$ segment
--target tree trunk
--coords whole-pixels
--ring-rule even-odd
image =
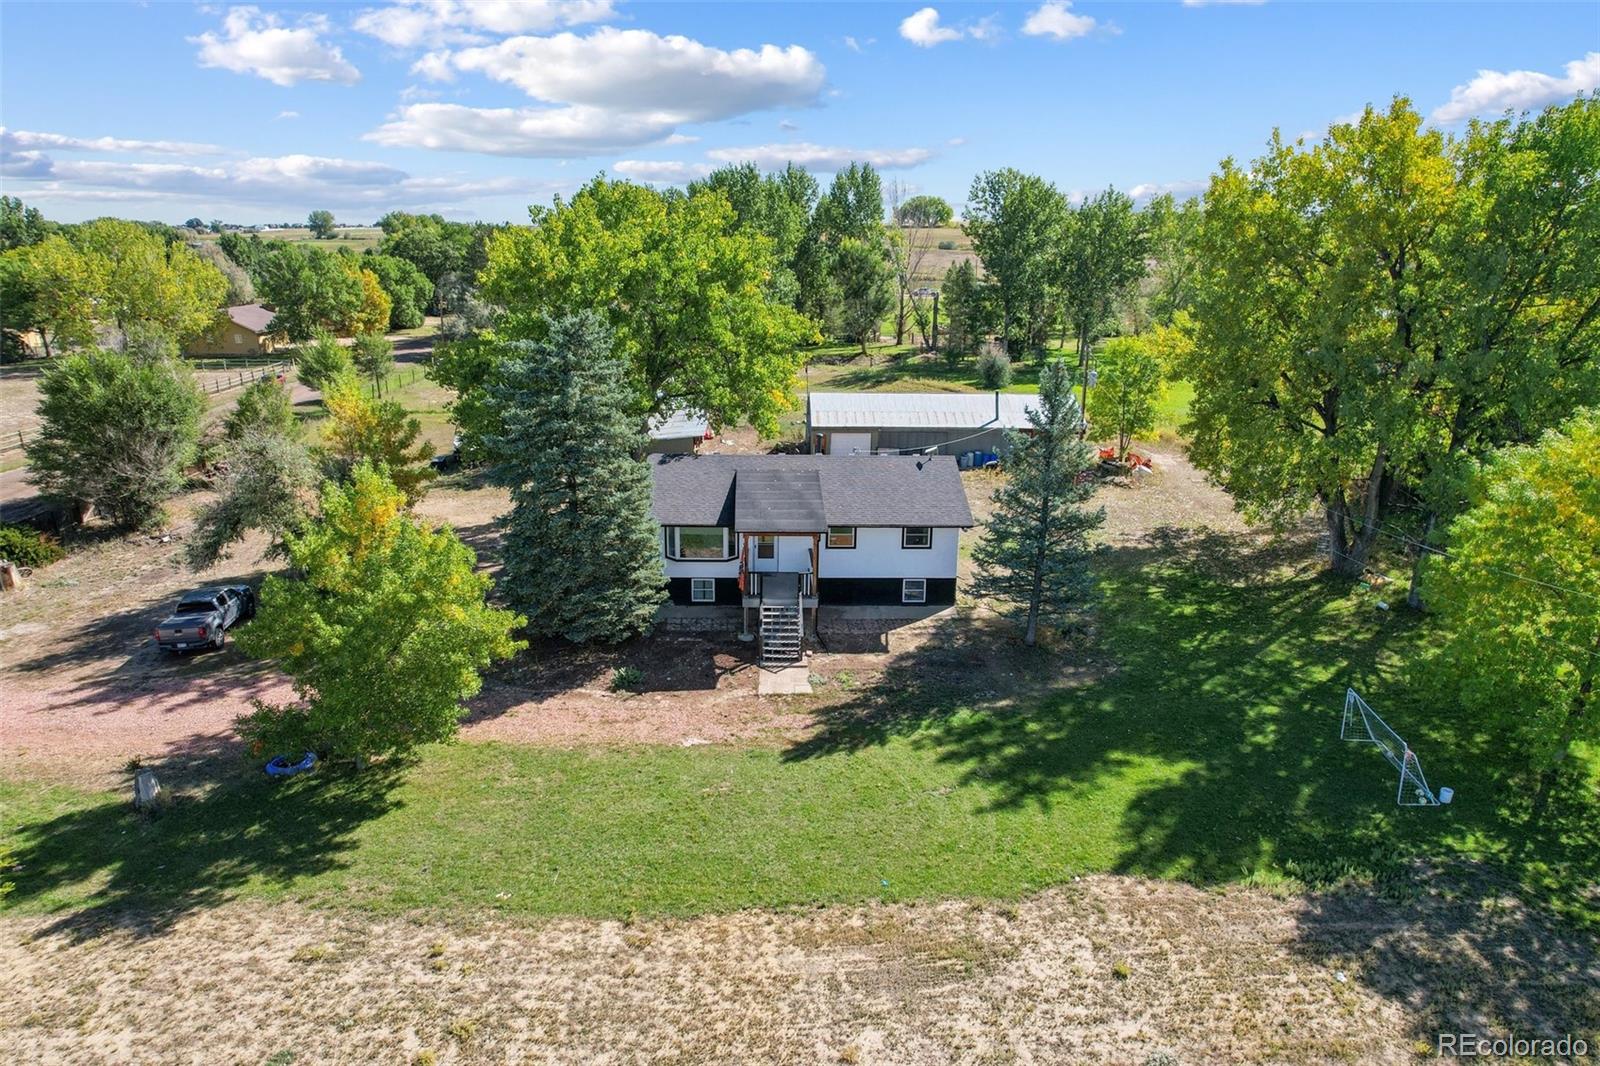
[[[896,347],[902,346],[906,322],[905,299],[905,285],[901,284],[899,290],[896,323],[895,343]]]
[[[1078,434],[1080,439],[1086,436],[1087,430],[1087,398],[1089,351],[1088,332],[1087,328],[1081,328],[1078,332],[1078,353],[1080,384],[1080,409],[1081,427]]]
[[[1349,518],[1349,507],[1341,492],[1335,503],[1326,507],[1326,518],[1331,536],[1330,553],[1330,569],[1341,576],[1358,577],[1362,574],[1372,546],[1380,532],[1378,522],[1380,506],[1386,473],[1386,446],[1379,445],[1364,492],[1362,516],[1356,521],[1357,531],[1354,537],[1346,537],[1345,525]]]
[[[1424,560],[1429,555],[1428,542],[1436,525],[1437,513],[1430,509],[1427,513],[1420,543],[1416,546],[1407,598],[1407,607],[1413,610],[1423,610],[1420,585]]]

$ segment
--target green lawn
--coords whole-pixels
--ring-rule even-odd
[[[1427,698],[1399,666],[1428,641],[1422,622],[1374,608],[1373,595],[1312,575],[1248,581],[1259,566],[1220,538],[1198,537],[1150,551],[1125,550],[1106,560],[1101,654],[1115,662],[1103,679],[1076,689],[1038,689],[1011,704],[964,683],[959,652],[937,639],[878,688],[851,694],[813,739],[786,749],[712,747],[574,751],[466,743],[429,748],[411,768],[353,777],[334,771],[276,786],[251,771],[148,822],[132,814],[124,797],[4,781],[0,799],[18,863],[10,906],[29,912],[151,906],[174,913],[233,897],[296,900],[379,911],[501,909],[526,915],[672,913],[852,900],[1015,895],[1090,871],[1118,871],[1202,882],[1363,879],[1401,890],[1416,883],[1414,860],[1482,859],[1493,874],[1588,921],[1596,902],[1580,890],[1600,877],[1600,823],[1592,797],[1597,759],[1585,756],[1534,836],[1523,830],[1527,794],[1498,743],[1465,729],[1450,705]],[[1458,789],[1450,808],[1396,809],[1394,772],[1373,749],[1338,741],[1339,714],[1345,685],[1356,684],[1419,751],[1431,782]]]

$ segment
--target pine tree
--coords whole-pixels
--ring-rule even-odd
[[[611,332],[598,315],[588,312],[548,321],[548,340],[505,344],[487,394],[501,432],[485,440],[499,477],[510,484],[513,507],[506,529],[502,585],[510,602],[529,617],[529,631],[579,641],[619,641],[648,630],[664,597],[665,577],[660,563],[658,529],[650,514],[651,484],[648,469],[637,457],[644,441],[623,361],[613,354]]]
[[[1034,645],[1041,619],[1063,622],[1081,609],[1090,592],[1088,535],[1104,521],[1104,509],[1088,510],[1084,505],[1093,494],[1093,485],[1079,479],[1092,463],[1091,448],[1079,438],[1081,419],[1078,405],[1071,393],[1070,374],[1060,360],[1051,360],[1042,370],[1038,407],[1027,412],[1032,432],[1011,434],[1007,484],[996,493],[995,508],[983,537],[972,555],[979,568],[975,588],[981,594],[1027,609],[1025,644]]]

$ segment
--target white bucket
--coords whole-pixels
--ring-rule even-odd
[[[1446,805],[1452,802],[1454,792],[1453,788],[1447,787],[1442,787],[1438,790],[1437,797],[1441,805]]]

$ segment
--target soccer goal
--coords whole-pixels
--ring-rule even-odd
[[[1347,688],[1340,733],[1342,740],[1376,745],[1388,760],[1400,772],[1396,804],[1403,806],[1436,806],[1449,802],[1453,795],[1452,789],[1441,788],[1437,795],[1428,785],[1417,757],[1407,743],[1351,688]]]

